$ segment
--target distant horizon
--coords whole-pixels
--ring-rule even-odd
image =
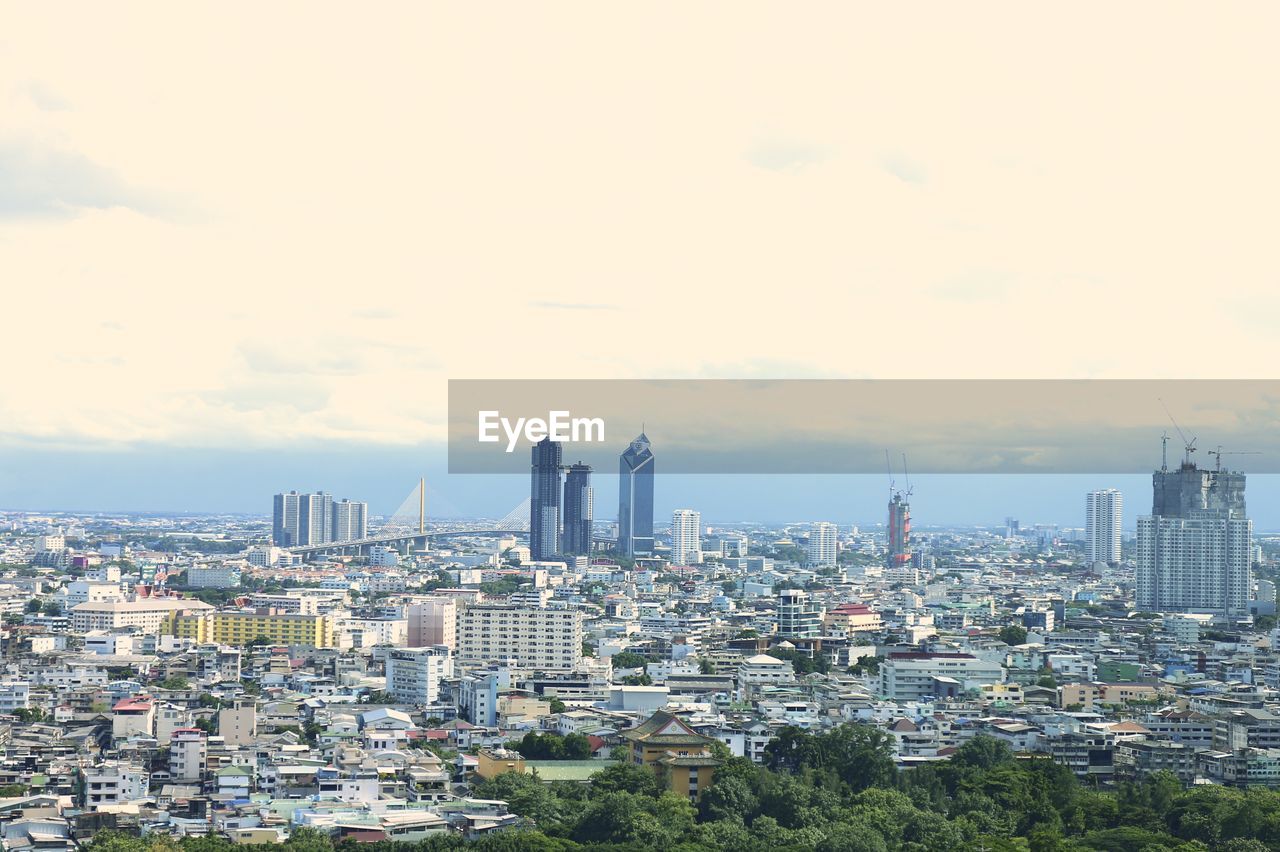
[[[448,474],[438,447],[366,447],[354,449],[335,446],[308,450],[200,450],[159,447],[119,452],[0,448],[0,512],[189,516],[232,515],[247,518],[267,518],[273,493],[317,490],[369,503],[371,515],[383,517],[396,513],[422,477],[426,477],[428,520],[502,518],[528,496],[528,477],[509,474]],[[755,523],[780,525],[829,520],[843,527],[882,525],[889,490],[886,475],[659,475],[655,491],[655,517],[661,525],[674,509],[691,508],[702,512],[704,525]],[[1025,528],[1040,523],[1069,528],[1083,527],[1086,492],[1114,486],[1124,494],[1124,531],[1133,533],[1136,518],[1151,509],[1151,479],[1147,475],[1028,474],[937,474],[912,476],[914,528],[1002,527],[1004,518],[1016,517]],[[1248,511],[1258,534],[1280,529],[1280,475],[1254,474],[1248,480]],[[615,518],[617,474],[594,473],[597,519]]]

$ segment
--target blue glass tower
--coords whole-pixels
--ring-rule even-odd
[[[654,458],[648,437],[642,432],[621,455],[619,472],[620,482],[618,521],[618,551],[629,558],[652,554],[654,546],[653,529]]]

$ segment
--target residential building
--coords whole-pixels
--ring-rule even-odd
[[[561,553],[561,488],[562,444],[548,437],[532,446],[530,514],[530,556],[533,561],[553,560]]]
[[[699,512],[689,509],[678,509],[673,512],[671,535],[672,539],[671,554],[672,565],[694,565],[702,563],[701,538],[701,516]]]
[[[429,647],[396,648],[389,651],[386,660],[386,690],[398,704],[433,705],[440,699],[440,680],[452,676],[452,660],[448,646],[436,645]]]
[[[562,550],[565,555],[587,555],[591,553],[593,537],[593,490],[591,484],[592,466],[579,462],[568,467],[564,485],[564,516]]]
[[[519,666],[540,671],[571,671],[577,669],[582,658],[582,614],[575,610],[540,609],[534,610],[513,606],[476,605],[463,608],[458,617],[457,644],[457,659],[461,664],[472,665],[511,659]]]
[[[1089,562],[1114,564],[1119,563],[1121,558],[1122,512],[1123,500],[1121,492],[1114,488],[1089,492],[1086,498],[1086,549]]]

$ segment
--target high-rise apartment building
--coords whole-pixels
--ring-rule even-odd
[[[291,547],[297,544],[299,500],[300,495],[295,491],[285,493],[275,494],[273,502],[273,514],[272,543],[279,547]]]
[[[1252,524],[1246,514],[1244,473],[1216,470],[1201,470],[1188,459],[1175,471],[1161,470],[1153,475],[1153,514],[1137,519],[1136,605],[1141,611],[1206,613],[1230,622],[1248,617],[1252,580]]]
[[[323,544],[332,540],[331,528],[333,512],[333,500],[330,494],[323,492],[298,495],[298,520],[296,545],[303,546]]]
[[[587,555],[591,552],[593,527],[593,490],[591,484],[592,467],[581,462],[568,466],[564,486],[564,517],[562,547],[564,553],[570,555]]]
[[[654,547],[653,527],[655,462],[650,442],[643,431],[620,456],[619,477],[618,552],[628,557],[652,554]]]
[[[673,512],[671,559],[673,565],[690,565],[702,563],[701,538],[701,517],[699,512],[689,509],[678,509]]]
[[[562,444],[547,437],[532,447],[530,519],[530,556],[533,561],[553,560],[561,552],[560,527]]]
[[[367,537],[367,503],[345,500],[335,502],[330,494],[322,492],[307,494],[291,491],[275,495],[273,500],[272,543],[278,547],[289,547],[315,545],[336,541],[350,541]]]
[[[368,512],[367,503],[343,499],[332,504],[331,541],[337,542],[359,540],[367,537],[367,518]]]
[[[1086,499],[1086,524],[1087,558],[1090,563],[1117,563],[1121,560],[1122,494],[1116,488],[1089,492]]]
[[[837,540],[838,530],[835,524],[827,522],[818,522],[813,524],[810,529],[807,547],[807,562],[809,566],[831,566],[837,564]]]
[[[578,668],[582,654],[582,613],[574,610],[536,609],[508,605],[500,606],[477,605],[465,607],[458,616],[456,661],[462,665],[472,666],[515,659],[517,667],[541,671],[571,671]]]

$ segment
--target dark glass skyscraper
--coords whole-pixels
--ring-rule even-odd
[[[288,493],[277,493],[273,499],[273,514],[272,543],[279,547],[291,547],[298,544],[299,507],[299,495],[295,490]]]
[[[591,485],[591,466],[579,462],[568,467],[564,488],[564,502],[563,553],[569,555],[586,555],[590,553],[592,541],[593,503],[593,491]]]
[[[619,472],[620,482],[618,521],[618,551],[628,557],[652,554],[654,545],[653,531],[654,458],[648,437],[642,432],[621,455]]]
[[[560,520],[562,445],[546,437],[532,447],[530,519],[530,556],[533,561],[553,560],[560,552]]]

